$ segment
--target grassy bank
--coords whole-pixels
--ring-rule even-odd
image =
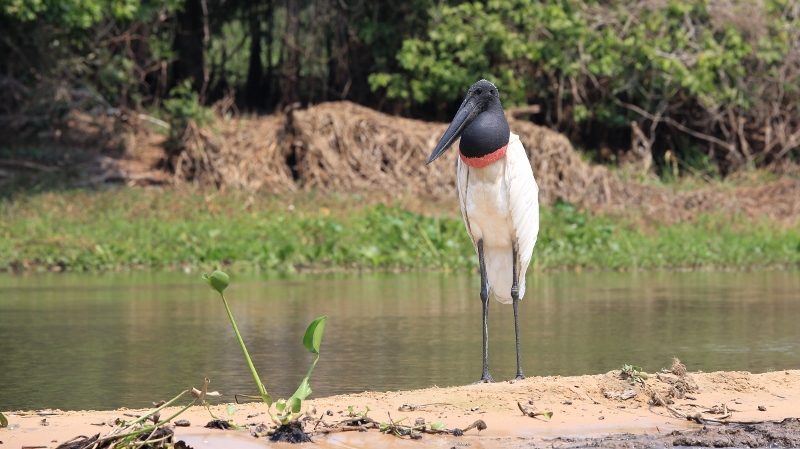
[[[456,202],[441,204],[401,201],[389,206],[356,196],[283,198],[194,189],[159,189],[123,189],[16,194],[0,200],[0,269],[12,271],[31,270],[93,270],[205,268],[234,265],[239,269],[293,270],[306,268],[325,269],[389,268],[474,269],[477,262],[463,226]],[[532,265],[535,270],[577,269],[739,268],[800,264],[800,228],[728,215],[700,216],[695,222],[669,226],[643,222],[635,217],[618,217],[584,214],[568,204],[561,203],[542,210],[541,230]]]

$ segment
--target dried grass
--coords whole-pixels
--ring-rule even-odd
[[[458,151],[448,151],[434,164],[426,166],[425,161],[448,125],[425,122],[386,115],[349,102],[332,102],[262,118],[230,121],[217,124],[218,132],[194,129],[184,143],[186,149],[180,157],[175,172],[176,179],[212,179],[220,185],[256,190],[261,189],[278,194],[295,191],[408,193],[422,197],[443,198],[455,196],[455,163]],[[737,211],[749,216],[765,216],[774,220],[793,221],[800,217],[800,181],[795,176],[760,185],[724,189],[712,187],[688,191],[678,191],[654,185],[622,180],[619,173],[583,161],[566,137],[549,129],[515,118],[513,109],[507,114],[512,131],[518,134],[529,155],[540,190],[540,201],[546,205],[560,199],[590,210],[640,211],[646,218],[665,223],[693,220],[698,214],[715,211]]]
[[[377,189],[387,191],[409,190],[414,193],[436,196],[454,195],[455,176],[453,170],[442,167],[455,167],[456,152],[447,152],[437,164],[425,165],[430,150],[434,147],[446,128],[446,124],[430,123],[385,115],[349,102],[323,103],[305,110],[296,110],[291,113],[290,125],[294,136],[293,150],[297,161],[297,171],[303,188],[342,192],[361,191]]]
[[[219,123],[215,126],[207,128],[198,128],[194,122],[190,122],[182,137],[179,149],[169,156],[169,164],[172,168],[174,182],[179,184],[187,181],[202,182],[212,182],[218,186],[283,193],[297,190],[297,185],[294,181],[284,153],[286,115],[276,114],[256,119],[237,119]]]

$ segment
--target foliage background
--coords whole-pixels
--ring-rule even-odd
[[[442,121],[448,121],[470,83],[485,77],[499,85],[506,106],[537,104],[542,110],[530,119],[566,134],[577,146],[598,161],[636,160],[666,177],[676,160],[699,174],[721,177],[743,168],[768,166],[777,169],[800,160],[800,22],[800,0],[758,0],[450,1],[416,0],[390,3],[365,0],[164,0],[0,0],[0,126],[23,138],[35,135],[75,107],[92,114],[126,107],[179,123],[203,114],[199,107],[222,101],[235,110],[269,113],[297,103],[305,105],[334,100],[348,100],[390,113]]]

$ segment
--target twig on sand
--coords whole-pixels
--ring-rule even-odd
[[[405,412],[420,410],[434,406],[450,406],[453,404],[445,403],[431,403],[427,404],[423,404],[419,405],[411,404],[402,404],[399,408],[398,406],[398,411]]]
[[[653,402],[664,407],[674,416],[678,418],[693,421],[701,425],[706,423],[729,424],[752,425],[769,423],[778,424],[789,419],[795,418],[788,418],[779,421],[769,420],[752,420],[748,421],[738,420],[731,420],[732,413],[724,403],[722,409],[722,415],[714,418],[703,415],[702,412],[698,412],[686,414],[670,406],[659,393],[645,384],[645,388],[650,391]]]
[[[523,414],[530,417],[535,418],[538,416],[542,416],[549,420],[552,417],[553,413],[552,411],[548,411],[530,410],[526,407],[525,407],[519,402],[517,402],[518,407]]]

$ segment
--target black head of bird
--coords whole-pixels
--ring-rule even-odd
[[[440,156],[461,136],[459,151],[466,157],[473,158],[485,156],[508,144],[510,134],[509,125],[503,113],[498,90],[495,85],[486,80],[481,80],[472,85],[455,116],[426,163],[430,164]]]

